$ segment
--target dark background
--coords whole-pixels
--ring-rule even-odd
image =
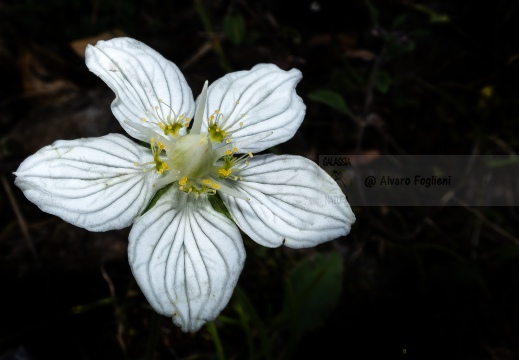
[[[27,156],[58,139],[99,136],[112,132],[123,132],[108,108],[114,96],[107,86],[84,66],[85,44],[123,35],[145,42],[181,68],[196,98],[205,80],[213,81],[230,71],[249,69],[257,63],[273,63],[284,69],[299,68],[304,77],[296,89],[308,108],[302,127],[291,140],[274,148],[271,152],[301,155],[315,161],[323,154],[515,154],[519,146],[519,79],[518,2],[512,0],[476,1],[362,0],[342,1],[154,1],[6,0],[0,2],[0,214],[0,359],[274,359],[318,357],[401,359],[519,359],[519,215],[516,208],[452,206],[438,207],[353,207],[357,218],[350,235],[311,249],[264,249],[243,235],[248,257],[235,294],[218,320],[194,334],[184,334],[167,319],[157,316],[144,299],[131,274],[126,255],[128,229],[93,234],[40,211],[14,186],[12,173]]]

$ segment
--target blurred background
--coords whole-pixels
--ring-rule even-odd
[[[0,13],[0,359],[285,359],[310,357],[432,359],[519,359],[519,214],[516,207],[353,207],[357,219],[349,236],[309,249],[263,248],[243,235],[248,258],[232,299],[219,318],[192,335],[183,333],[167,318],[156,315],[146,301],[131,274],[126,253],[129,229],[99,233],[88,232],[41,211],[14,186],[12,173],[27,156],[56,140],[124,133],[108,107],[115,96],[83,63],[86,44],[125,35],[143,41],[179,66],[197,97],[205,80],[213,81],[231,71],[246,70],[258,63],[273,63],[284,69],[299,68],[304,77],[296,89],[308,108],[304,123],[293,139],[270,150],[275,153],[301,155],[317,162],[320,155],[383,154],[515,154],[519,146],[519,42],[517,36],[519,3],[512,0],[481,2],[466,0],[355,0],[345,1],[269,0],[247,1],[192,0],[188,1],[122,0],[1,0]]]

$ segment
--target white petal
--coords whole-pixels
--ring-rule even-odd
[[[213,209],[204,195],[195,200],[193,194],[189,195],[173,187],[162,196],[153,208],[136,221],[129,236],[129,261],[134,275],[147,300],[157,312],[172,318],[173,322],[184,331],[197,331],[205,322],[214,320],[229,301],[244,264],[245,252],[239,230],[234,223]]]
[[[264,246],[273,247],[284,245],[294,248],[310,247],[329,240],[348,234],[355,217],[344,195],[333,179],[323,170],[310,160],[296,156],[263,155],[252,158],[248,167],[239,174],[244,180],[234,181],[227,180],[227,185],[231,186],[251,198],[250,202],[222,194],[222,198],[239,227],[255,241]]]
[[[145,163],[153,160],[150,150],[119,134],[110,134],[99,138],[88,138],[69,141],[61,140],[43,148],[25,160],[17,170],[15,184],[22,189],[26,197],[44,211],[59,216],[64,220],[77,226],[93,231],[104,231],[123,228],[132,224],[135,218],[145,209],[156,190],[153,186],[153,182],[157,175],[152,171],[145,172],[133,163]]]
[[[303,120],[306,108],[300,97],[296,94],[295,87],[302,77],[301,72],[296,69],[285,71],[272,64],[260,64],[248,71],[241,71],[228,74],[211,84],[208,90],[207,101],[204,118],[209,116],[216,110],[225,116],[226,121],[222,129],[232,125],[228,131],[235,131],[231,136],[232,143],[244,140],[247,137],[254,135],[273,132],[273,134],[262,140],[239,149],[239,153],[258,152],[286,141],[294,135]],[[202,131],[207,131],[207,122],[203,122]],[[241,128],[240,123],[244,124]]]
[[[192,93],[184,77],[177,66],[143,43],[130,38],[118,38],[107,41],[100,41],[94,46],[88,45],[86,51],[86,63],[89,69],[103,80],[115,93],[116,97],[111,106],[113,113],[126,131],[133,137],[143,141],[149,141],[147,136],[138,132],[133,128],[127,125],[124,121],[135,122],[145,125],[160,134],[164,135],[157,123],[171,114],[171,119],[175,118],[167,106],[159,103],[159,99],[170,106],[178,117],[182,114],[191,118],[194,111],[194,103]],[[154,107],[159,106],[160,119]],[[147,118],[148,122],[142,123],[141,118]]]

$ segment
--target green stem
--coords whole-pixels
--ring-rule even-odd
[[[210,19],[201,0],[195,0],[195,7],[199,17],[203,24],[206,31],[211,38],[212,44],[213,49],[219,58],[221,67],[227,72],[231,72],[232,70],[227,60],[223,50],[220,43],[220,39],[214,35],[211,24]]]
[[[161,315],[153,311],[151,316],[150,329],[150,333],[148,339],[145,360],[152,360],[156,359],[156,350],[160,332],[160,328],[162,319]]]
[[[208,322],[206,325],[207,329],[209,332],[211,336],[215,346],[216,347],[217,357],[220,360],[226,360],[223,349],[218,333],[217,329],[214,323],[215,322]]]

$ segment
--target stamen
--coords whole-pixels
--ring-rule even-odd
[[[186,114],[182,114],[178,117],[172,107],[166,103],[162,99],[158,99],[159,103],[167,107],[173,115],[173,121],[171,115],[167,115],[165,120],[161,115],[160,111],[160,106],[155,106],[154,108],[156,116],[159,120],[158,122],[150,122],[145,118],[141,118],[141,122],[148,122],[152,124],[157,125],[162,131],[166,135],[172,135],[173,137],[177,137],[181,136],[180,131],[184,126],[183,122]],[[151,112],[148,114],[153,116]]]
[[[193,194],[197,199],[201,194],[210,195],[216,195],[216,190],[220,188],[220,185],[219,185],[208,178],[201,180],[202,184],[201,186],[195,181],[189,181],[184,175],[179,181],[179,189],[189,194]]]
[[[254,136],[249,137],[241,141],[234,144],[229,144],[225,145],[213,150],[213,157],[216,159],[220,158],[225,155],[229,155],[229,150],[236,148],[242,148],[262,140],[273,134],[273,132],[263,132],[265,133],[258,134]]]

